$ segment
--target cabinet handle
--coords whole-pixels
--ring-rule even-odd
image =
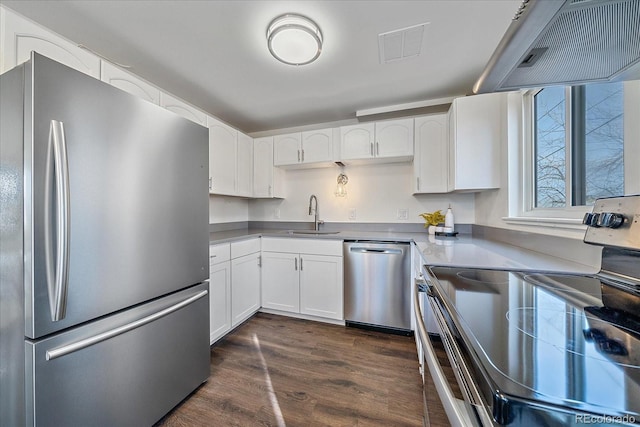
[[[261,255],[259,255],[257,259],[258,263],[258,267],[261,267],[262,265]]]
[[[271,196],[272,194],[272,187],[270,184],[268,187],[268,195]]]
[[[418,177],[416,178],[417,182],[417,190],[420,190],[420,178]]]
[[[300,257],[300,271],[304,270],[303,269],[303,259],[304,258]]]
[[[298,268],[298,264],[297,260],[298,261],[297,257],[295,258],[294,259],[294,268],[297,272]]]
[[[370,155],[373,156],[374,154],[373,147],[373,143],[370,143]]]
[[[300,162],[301,158],[300,151],[299,149],[297,153],[298,157],[298,162]]]
[[[376,142],[376,155],[379,155],[379,144],[380,143]]]
[[[212,188],[212,177],[210,177],[209,180],[209,190],[213,189]]]
[[[304,164],[304,149],[303,148],[301,152],[303,153],[302,154],[301,159],[303,160],[301,160]]]

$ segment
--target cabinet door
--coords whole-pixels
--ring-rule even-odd
[[[299,313],[299,285],[298,254],[271,252],[263,252],[262,257],[262,307],[284,311]]]
[[[454,156],[450,160],[453,169],[455,190],[474,190],[496,188],[500,187],[500,178],[501,170],[500,157],[502,134],[502,105],[506,95],[499,93],[493,93],[459,98],[455,99],[451,107],[452,114],[451,118],[455,129],[453,141]]]
[[[374,158],[374,138],[375,130],[374,123],[366,123],[358,125],[346,126],[340,128],[341,140],[341,159],[345,160],[366,159]]]
[[[35,51],[72,68],[99,79],[100,75],[100,60],[97,56],[54,33],[28,20],[6,8],[2,7],[0,11],[0,18],[3,24],[0,29],[2,33],[0,51],[0,56],[2,57],[0,73],[4,72],[30,59],[31,51]]]
[[[333,158],[333,129],[323,129],[314,131],[302,132],[301,153],[301,159],[302,163],[332,162]]]
[[[249,197],[253,195],[253,139],[245,134],[238,132],[237,143],[237,163],[236,180],[237,182],[236,195],[241,196]]]
[[[207,115],[201,111],[195,108],[181,100],[161,91],[160,96],[160,105],[166,109],[203,126],[207,126]]]
[[[273,179],[274,175],[273,154],[273,137],[254,138],[254,159],[253,190],[253,197],[273,197]]]
[[[395,157],[402,157],[413,156],[414,152],[414,123],[413,119],[402,119],[400,120],[390,120],[375,123],[375,156],[380,158]]]
[[[293,134],[278,135],[274,137],[274,166],[294,165],[301,162],[301,151],[300,147],[301,141],[301,133],[291,133]]]
[[[210,296],[209,300],[210,308],[210,315],[209,319],[210,327],[210,343],[213,343],[228,332],[231,328],[231,266],[229,261],[210,266]]]
[[[448,191],[448,172],[449,166],[448,162],[449,152],[447,113],[415,118],[415,146],[414,169],[414,193],[443,193]]]
[[[237,258],[231,261],[232,267],[231,302],[231,317],[232,327],[236,326],[254,314],[260,307],[260,292],[261,288],[260,271],[260,253],[254,253]]]
[[[127,92],[135,96],[153,103],[159,106],[160,90],[134,75],[127,72],[105,61],[102,61],[101,68],[101,80],[111,85]]]
[[[210,118],[209,121],[209,154],[210,160],[209,164],[210,172],[210,193],[219,194],[235,195],[236,190],[237,152],[237,131],[226,124]]]
[[[343,257],[300,254],[300,313],[310,315],[341,320],[343,319]]]

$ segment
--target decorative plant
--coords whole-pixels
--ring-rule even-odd
[[[425,221],[425,223],[424,227],[426,228],[431,225],[435,226],[445,221],[445,217],[442,213],[441,210],[437,210],[432,213],[428,213],[428,212],[420,214],[419,216],[421,216]]]

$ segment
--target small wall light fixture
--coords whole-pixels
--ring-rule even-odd
[[[337,197],[346,197],[347,194],[346,185],[348,182],[348,177],[344,173],[340,173],[337,178],[337,185],[335,193],[336,198]]]
[[[268,26],[267,35],[268,47],[270,52],[275,58],[284,63],[290,65],[306,65],[316,60],[322,51],[323,37],[321,30],[315,22],[304,16],[296,14],[285,14],[275,18]]]

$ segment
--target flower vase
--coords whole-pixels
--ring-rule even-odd
[[[435,235],[436,227],[437,226],[431,225],[427,228],[428,234],[433,235]]]

